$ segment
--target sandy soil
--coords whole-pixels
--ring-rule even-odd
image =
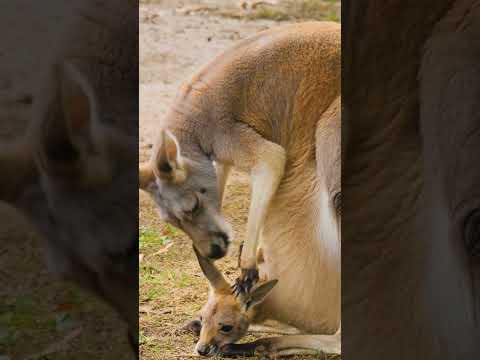
[[[182,82],[187,80],[202,65],[209,61],[217,54],[239,39],[261,30],[279,24],[271,21],[242,21],[221,17],[204,15],[194,12],[189,15],[184,15],[181,9],[194,9],[193,5],[203,4],[199,0],[192,1],[160,1],[160,5],[145,5],[140,7],[140,139],[142,145],[151,144],[155,138],[155,122],[164,115]],[[223,0],[225,1],[203,1],[204,4],[222,6],[235,5],[236,1]]]

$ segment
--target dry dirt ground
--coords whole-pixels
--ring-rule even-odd
[[[181,83],[185,81],[203,64],[238,40],[263,29],[281,25],[281,23],[262,18],[277,18],[278,13],[267,12],[261,16],[239,11],[238,1],[163,1],[144,1],[140,8],[140,159],[146,161],[155,138],[157,121],[165,114]],[[150,200],[144,193],[140,192],[140,251],[142,255],[140,274],[140,324],[141,358],[146,360],[161,359],[187,359],[192,357],[196,338],[178,331],[183,324],[194,317],[206,300],[208,288],[207,283],[201,273],[193,254],[190,241],[184,234],[160,221]],[[236,234],[231,255],[217,263],[232,281],[237,276],[236,263],[238,244],[243,240],[249,199],[248,177],[234,172],[227,185],[224,213],[233,226]],[[338,16],[339,4],[335,1],[327,1],[325,5]],[[323,359],[322,354],[314,357],[297,357],[294,359]],[[324,16],[331,19],[332,12]]]

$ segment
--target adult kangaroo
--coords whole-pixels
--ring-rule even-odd
[[[343,356],[360,360],[443,359],[467,360],[480,358],[480,168],[477,163],[480,152],[480,1],[441,0],[429,3],[412,1],[366,2],[347,2],[342,19],[345,37],[342,98],[344,109],[342,121],[348,124],[349,138],[342,168],[343,216],[342,243],[342,280]]]
[[[321,117],[340,96],[340,25],[328,22],[307,22],[282,26],[261,32],[242,41],[213,60],[184,85],[167,115],[159,124],[159,138],[154,147],[150,161],[140,166],[140,187],[150,193],[157,204],[162,218],[185,231],[191,238],[200,255],[214,260],[225,256],[231,240],[230,230],[220,213],[221,203],[226,180],[231,167],[250,174],[252,194],[247,226],[247,234],[240,261],[242,272],[237,288],[238,292],[249,291],[258,278],[256,255],[260,238],[271,236],[265,232],[265,222],[276,223],[281,229],[292,220],[302,235],[292,236],[290,245],[277,251],[291,251],[290,259],[296,257],[294,249],[304,246],[303,234],[318,234],[332,259],[327,262],[335,269],[327,287],[339,302],[340,246],[336,230],[323,228],[323,212],[331,209],[340,189],[339,181],[327,185],[316,181],[318,168],[315,161],[316,156],[326,156],[319,151],[316,155],[316,129]],[[301,209],[317,191],[319,195],[320,209],[302,219],[303,212],[280,213],[281,209]],[[338,314],[332,314],[328,327],[338,326]],[[310,266],[307,260],[301,266]]]

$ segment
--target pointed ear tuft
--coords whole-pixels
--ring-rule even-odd
[[[278,282],[278,280],[272,280],[258,285],[252,289],[250,294],[247,298],[243,300],[245,311],[246,311],[264,301],[265,298],[276,285]]]
[[[159,134],[158,145],[155,154],[155,160],[157,176],[163,179],[170,180],[177,183],[185,181],[186,176],[186,172],[180,152],[180,146],[175,136],[170,131],[162,129]]]

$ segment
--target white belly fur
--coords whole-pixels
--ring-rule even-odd
[[[260,278],[279,279],[278,284],[262,305],[262,309],[268,318],[280,321],[296,327],[303,331],[318,334],[334,334],[340,325],[341,257],[340,240],[326,193],[315,179],[315,172],[304,174],[305,179],[298,179],[282,185],[272,203],[262,233],[260,245],[263,251],[264,263],[260,265]]]

